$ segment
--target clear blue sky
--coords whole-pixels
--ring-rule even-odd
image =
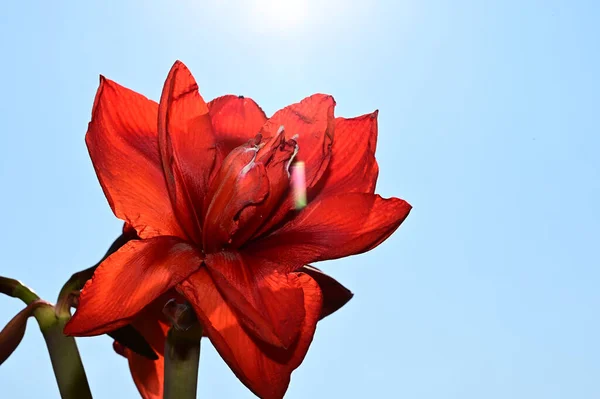
[[[1,132],[0,183],[1,191],[0,274],[22,280],[51,302],[69,275],[96,262],[121,229],[102,194],[83,141],[100,73],[156,100],[173,61],[182,59],[194,73],[206,100],[229,92],[254,98],[269,114],[316,91],[335,95],[337,116],[354,116],[380,109],[378,193],[407,199],[415,208],[405,223],[388,241],[370,253],[320,265],[354,291],[355,298],[339,312],[319,324],[314,342],[303,365],[293,375],[287,398],[527,399],[600,398],[600,156],[600,3],[593,1],[463,1],[420,0],[368,1],[318,0],[279,2],[260,0],[135,1],[8,1],[0,10],[0,112]],[[59,398],[42,337],[32,320],[23,343],[0,369],[1,393],[8,398]],[[113,353],[109,337],[78,340],[95,398],[134,398],[137,394],[124,359]],[[205,341],[201,361],[199,389],[201,398],[253,398]],[[0,324],[5,324],[23,305],[14,299],[0,296]]]

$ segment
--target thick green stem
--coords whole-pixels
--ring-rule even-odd
[[[197,386],[200,350],[200,342],[202,334],[202,329],[197,323],[195,326],[186,331],[179,330],[175,327],[171,328],[167,335],[165,350],[164,381],[164,399],[195,399],[197,392]]]
[[[76,343],[73,337],[64,336],[63,329],[69,317],[57,317],[54,309],[45,307],[37,309],[34,314],[39,324],[47,346],[60,394],[62,399],[91,399],[92,396],[84,369]]]

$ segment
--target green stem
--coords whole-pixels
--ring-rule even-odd
[[[200,350],[200,342],[202,334],[202,329],[197,323],[195,326],[186,331],[182,331],[172,326],[167,335],[165,350],[164,381],[164,399],[195,399],[197,392],[197,386]]]
[[[45,307],[36,310],[34,314],[39,324],[47,346],[60,394],[62,399],[91,399],[92,397],[88,382],[77,346],[74,338],[65,336],[63,332],[64,327],[68,320],[68,317],[57,317],[54,309]]]

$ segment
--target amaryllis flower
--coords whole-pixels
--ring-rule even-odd
[[[239,379],[260,398],[281,398],[287,389],[292,371],[300,365],[308,349],[324,307],[324,294],[315,275],[301,268],[309,263],[362,253],[376,247],[398,228],[412,207],[400,198],[384,199],[374,193],[378,170],[374,155],[377,133],[377,112],[352,119],[334,118],[334,99],[319,93],[280,110],[269,119],[252,99],[234,96],[219,97],[207,104],[200,95],[194,78],[182,62],[176,62],[167,77],[159,104],[102,77],[85,139],[100,183],[115,215],[132,226],[140,238],[129,242],[102,263],[81,292],[78,309],[64,331],[78,336],[102,334],[139,320],[156,320],[160,317],[140,314],[171,295],[181,295],[192,305],[206,335]],[[304,162],[307,207],[296,209],[290,182],[290,168],[297,161]]]
[[[132,324],[148,343],[156,353],[154,357],[149,357],[135,352],[118,341],[114,341],[113,347],[116,352],[128,359],[130,370],[134,381],[143,399],[162,399],[164,384],[164,351],[166,335],[169,327],[169,322],[161,313],[162,307],[171,296],[177,294],[167,293],[157,299],[143,310],[132,320]],[[313,266],[305,266],[299,270],[309,275],[318,283],[322,293],[323,303],[319,320],[338,310],[352,298],[352,293],[337,281]],[[264,345],[264,350],[269,351],[268,346]]]
[[[145,399],[162,399],[164,384],[164,353],[166,334],[169,327],[169,321],[162,312],[163,305],[172,297],[179,295],[175,292],[170,291],[158,298],[136,315],[131,324],[146,342],[136,342],[141,338],[136,336],[128,338],[129,343],[135,343],[138,349],[147,344],[155,353],[149,354],[147,350],[135,352],[131,347],[127,347],[126,342],[115,340],[113,346],[116,352],[128,359],[132,376],[141,396]],[[313,266],[303,266],[300,271],[308,274],[318,283],[322,294],[323,304],[319,320],[337,311],[351,299],[353,295],[350,291],[334,279]],[[115,243],[111,249],[117,250],[129,240],[138,239],[131,227],[125,224],[122,235]],[[111,336],[115,336],[114,330]]]

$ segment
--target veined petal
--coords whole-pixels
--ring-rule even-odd
[[[311,203],[290,222],[267,237],[254,241],[245,251],[250,255],[270,261],[271,266],[280,267],[282,272],[296,270],[306,264],[321,260],[335,259],[365,252],[377,246],[391,235],[400,225],[409,214],[411,207],[406,201],[397,198],[383,199],[378,195],[358,193],[352,193],[327,197]]]
[[[217,287],[233,312],[237,315],[239,321],[246,327],[258,338],[276,347],[290,347],[297,338],[302,326],[305,317],[303,304],[304,296],[301,281],[293,274],[282,274],[275,271],[269,274],[260,273],[265,269],[261,264],[260,260],[248,257],[236,252],[221,252],[207,255],[205,262],[211,276]]]
[[[321,94],[316,94],[306,98],[300,102],[289,106],[275,113],[265,124],[261,132],[264,137],[273,137],[282,125],[287,136],[297,141],[299,150],[295,159],[305,163],[306,188],[310,198],[312,196],[329,164],[331,156],[331,148],[334,141],[335,120],[334,115],[335,102],[332,96]],[[293,198],[288,190],[288,194],[279,207],[276,213],[269,218],[269,222],[264,225],[259,234],[264,233],[281,222],[294,207]]]
[[[217,98],[209,102],[208,106],[218,148],[223,151],[225,156],[233,149],[245,143],[258,134],[261,128],[268,119],[262,109],[252,99],[242,96],[226,95]]]
[[[378,111],[351,119],[341,118],[335,118],[335,140],[332,147],[332,156],[326,173],[321,182],[322,189],[316,195],[321,198],[325,196],[355,192],[373,194],[378,176],[378,167],[375,156],[377,137],[377,119]]]
[[[79,297],[79,306],[73,317],[65,326],[65,334],[80,336],[98,335],[118,328],[131,322],[132,318],[154,300],[199,268],[203,259],[192,246],[174,237],[157,237],[152,239],[130,241],[104,261],[96,270],[92,278],[87,281]]]
[[[337,311],[347,303],[353,297],[353,293],[332,277],[326,274],[319,269],[310,265],[308,265],[301,268],[299,271],[307,274],[313,278],[318,284],[322,293],[323,299],[323,304],[321,313],[319,319],[322,319]]]
[[[293,104],[278,111],[267,121],[261,132],[265,138],[275,136],[280,127],[283,126],[287,136],[293,138],[296,134],[299,147],[299,151],[297,155],[297,160],[305,162],[307,186],[309,188],[316,184],[327,166],[331,153],[335,125],[334,120],[334,112],[335,102],[332,96],[321,94],[316,94],[304,99],[300,103]]]
[[[136,315],[132,322],[135,328],[151,346],[158,355],[158,359],[152,360],[140,355],[121,345],[115,341],[113,345],[115,351],[128,359],[130,370],[135,384],[143,399],[163,399],[164,377],[164,350],[166,337],[169,327],[165,321],[162,311],[165,302],[165,298],[159,298]]]
[[[308,275],[301,273],[294,273],[302,287],[304,295],[304,310],[305,316],[300,334],[294,344],[286,350],[275,348],[249,335],[239,323],[235,314],[215,286],[207,270],[202,268],[177,287],[194,307],[207,335],[219,353],[243,384],[258,396],[264,399],[281,399],[285,393],[289,384],[291,373],[301,364],[312,341],[322,303],[322,297],[317,283]]]
[[[201,243],[201,213],[216,155],[214,135],[207,105],[200,95],[196,81],[183,63],[177,61],[170,70],[163,89],[158,111],[158,137],[160,153],[168,190],[175,212],[180,224],[195,243]]]
[[[164,387],[164,358],[161,354],[157,360],[151,360],[139,355],[115,341],[113,345],[115,352],[127,358],[131,374],[135,384],[140,394],[143,399],[162,399]]]
[[[115,215],[133,226],[142,238],[147,238],[160,235],[184,236],[173,213],[164,177],[159,153],[156,122],[158,114],[158,105],[145,97],[101,76],[100,83],[93,106],[92,117],[86,136],[86,143],[97,175],[106,197]]]

